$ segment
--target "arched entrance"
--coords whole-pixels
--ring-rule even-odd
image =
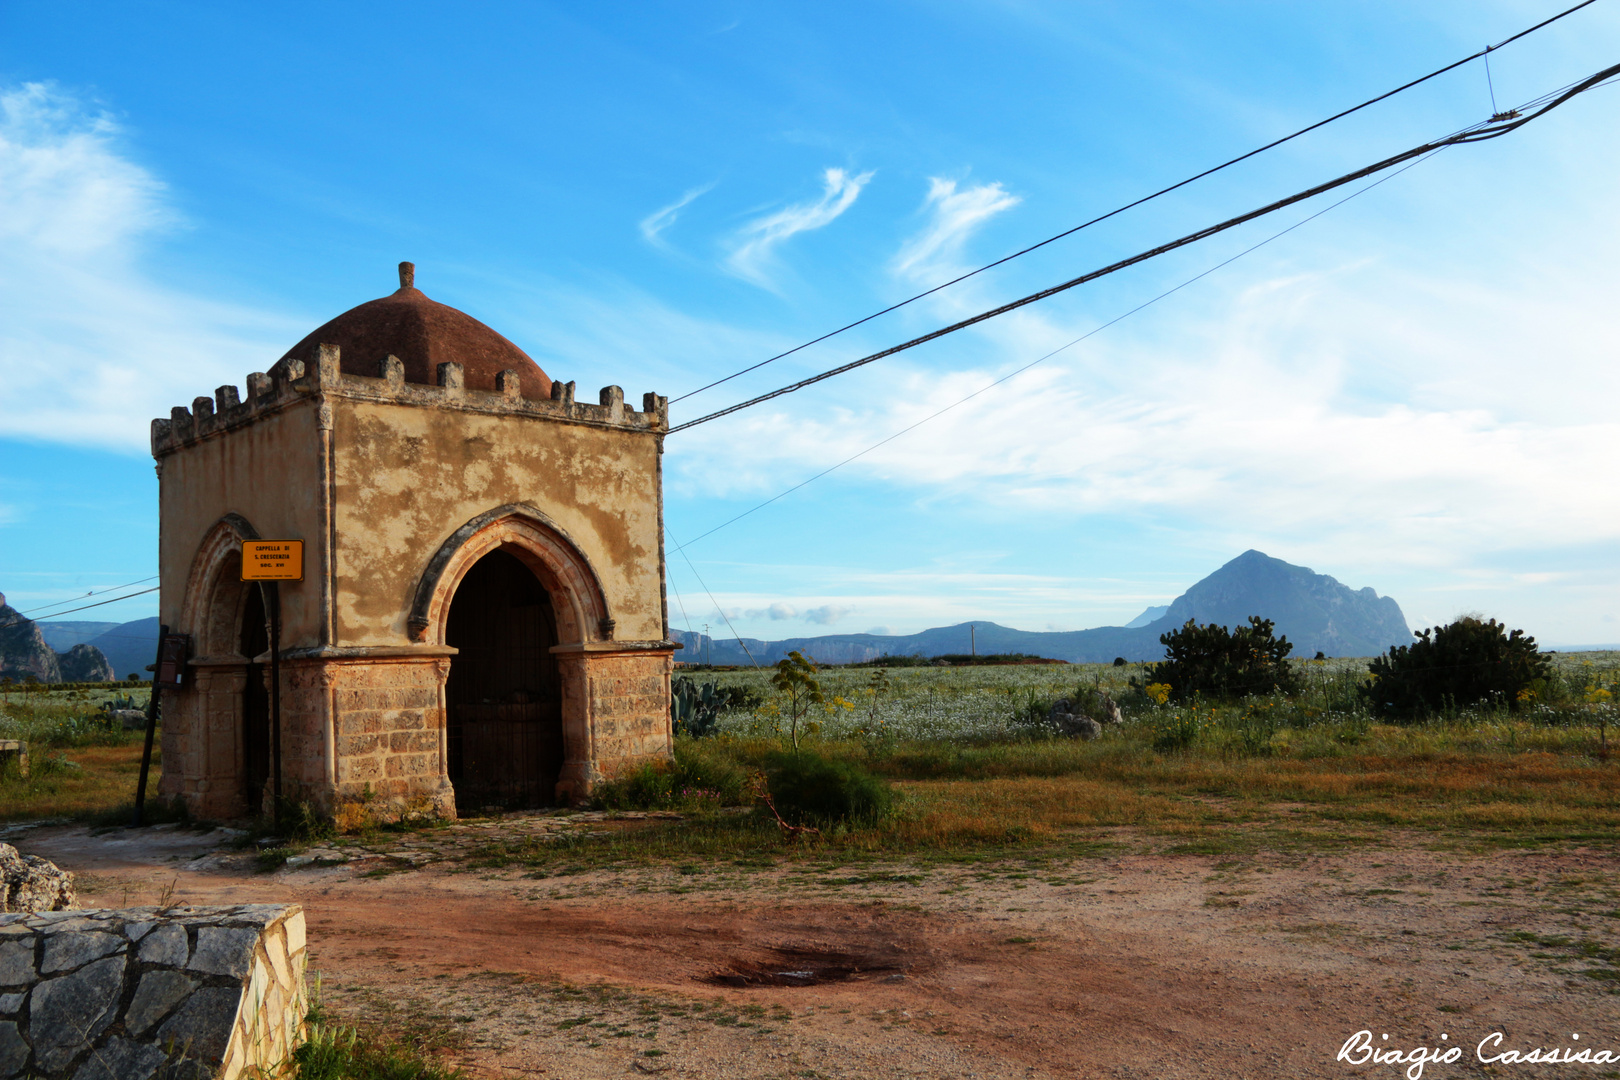
[[[262,591],[256,585],[246,584],[244,590],[239,635],[239,652],[247,661],[241,699],[242,793],[248,813],[258,813],[262,805],[266,783],[270,777],[271,759],[270,734],[270,707],[267,683],[267,666],[253,661],[268,651],[269,645]]]
[[[556,614],[547,590],[527,565],[503,549],[495,549],[482,556],[462,577],[451,600],[445,623],[445,643],[459,650],[451,662],[445,692],[449,777],[455,788],[458,812],[476,811],[486,806],[517,807],[551,804],[564,759],[560,682],[552,647],[558,643]]]

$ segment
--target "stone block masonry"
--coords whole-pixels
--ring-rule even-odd
[[[306,1010],[304,916],[298,905],[246,905],[233,907],[55,911],[0,915],[0,1080],[201,1080],[292,1075],[291,1054],[303,1038]]]

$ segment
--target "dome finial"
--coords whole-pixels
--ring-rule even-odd
[[[401,262],[398,266],[400,286],[402,288],[414,288],[414,263],[408,262]]]

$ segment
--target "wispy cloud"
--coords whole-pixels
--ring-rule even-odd
[[[824,189],[820,199],[796,204],[748,223],[734,237],[727,265],[739,276],[768,288],[770,281],[766,272],[776,248],[796,234],[824,227],[834,221],[852,205],[873,175],[871,171],[852,176],[843,169],[829,168],[824,173]]]
[[[768,618],[772,621],[784,621],[793,619],[798,617],[799,613],[796,608],[784,602],[778,601],[760,609],[752,609],[745,612],[746,617],[750,619]]]
[[[802,617],[809,622],[825,626],[831,626],[856,610],[854,607],[841,605],[825,605],[802,612]]]
[[[0,328],[0,435],[136,449],[144,445],[149,419],[227,380],[237,382],[302,334],[299,323],[177,292],[146,279],[138,261],[146,246],[183,223],[168,202],[165,183],[121,153],[119,128],[109,117],[52,85],[32,83],[0,91],[0,294],[6,297],[10,313]]]
[[[668,249],[668,243],[662,238],[662,234],[675,223],[681,211],[696,199],[710,191],[715,185],[714,181],[687,191],[676,201],[656,211],[639,222],[640,232],[648,242],[662,249]]]
[[[960,257],[963,244],[977,228],[994,216],[1019,204],[1022,199],[1007,192],[999,182],[973,186],[959,191],[955,180],[932,178],[924,206],[930,217],[927,226],[903,245],[894,263],[894,272],[909,279],[935,283],[935,279],[961,272]]]

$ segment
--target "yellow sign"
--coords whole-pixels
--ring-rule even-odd
[[[243,541],[242,566],[242,581],[302,581],[304,576],[303,565],[303,552],[304,542],[300,540]]]

